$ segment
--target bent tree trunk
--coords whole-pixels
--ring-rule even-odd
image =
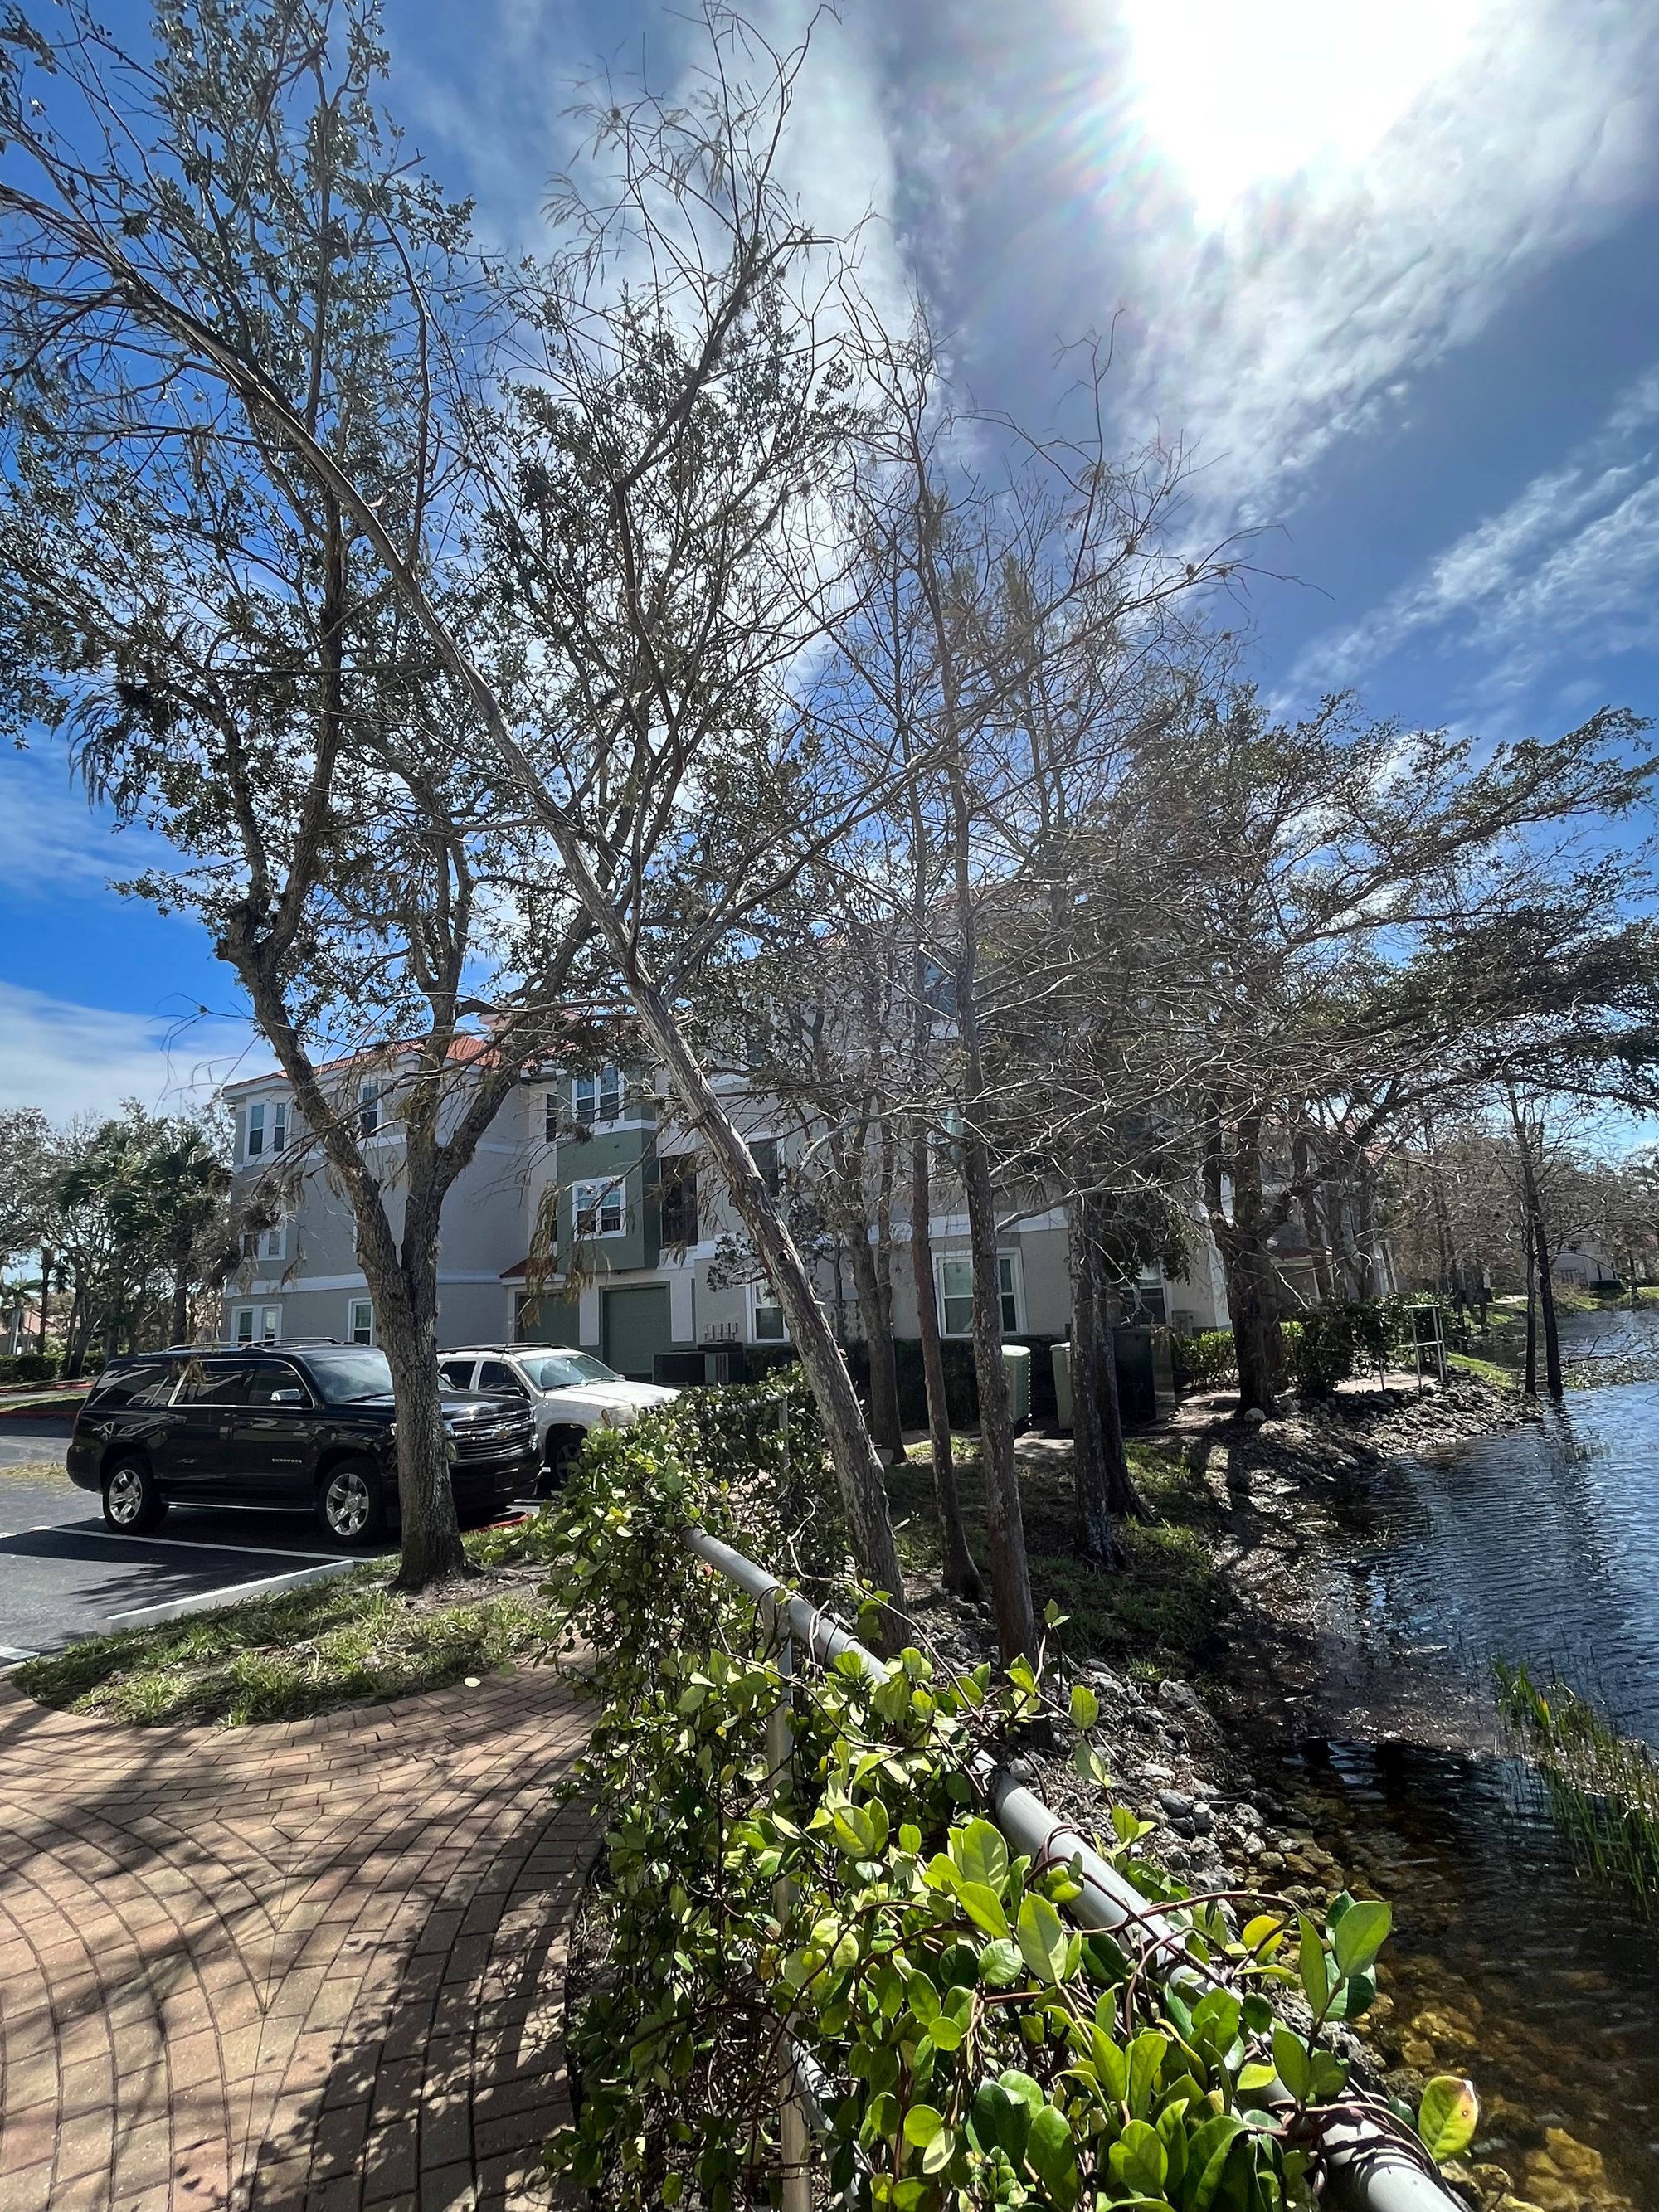
[[[882,1638],[891,1653],[902,1646],[903,1583],[887,1504],[884,1472],[832,1328],[800,1256],[744,1141],[688,1041],[663,991],[644,970],[619,917],[596,884],[580,843],[572,840],[568,850],[578,889],[619,964],[630,1000],[681,1103],[689,1127],[700,1133],[778,1300],[825,1431],[836,1472],[848,1540],[860,1576],[890,1599]]]
[[[945,1587],[953,1593],[976,1601],[981,1595],[981,1582],[968,1546],[955,1470],[931,1236],[931,1194],[927,1130],[925,1121],[917,1117],[911,1152],[911,1251],[937,1506],[942,1540]]]
[[[885,1297],[876,1253],[860,1225],[854,1223],[848,1242],[849,1263],[869,1359],[870,1430],[879,1451],[894,1460],[902,1456],[902,1431],[898,1401],[896,1368],[891,1328],[890,1296]]]

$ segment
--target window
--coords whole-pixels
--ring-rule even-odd
[[[354,1298],[349,1302],[347,1341],[355,1345],[373,1346],[374,1342],[374,1320],[372,1303],[368,1298]]]
[[[278,1223],[262,1228],[256,1228],[245,1233],[242,1239],[242,1254],[245,1260],[282,1260],[285,1255],[286,1224]]]
[[[358,1132],[360,1138],[367,1138],[375,1133],[380,1127],[380,1090],[378,1085],[366,1085],[362,1091],[358,1112]]]
[[[476,1389],[481,1392],[523,1398],[527,1395],[521,1379],[505,1361],[496,1359],[480,1362]]]
[[[180,1371],[177,1364],[153,1359],[107,1370],[95,1383],[87,1403],[105,1411],[135,1405],[146,1407],[165,1405],[170,1398]]]
[[[576,1075],[573,1083],[573,1118],[580,1126],[592,1126],[595,1121],[611,1121],[620,1117],[623,1107],[623,1083],[619,1069],[611,1064],[597,1072]]]
[[[696,1157],[694,1153],[667,1156],[661,1160],[660,1212],[660,1239],[665,1246],[690,1247],[698,1242],[697,1180]]]
[[[788,1340],[787,1328],[782,1310],[769,1283],[755,1285],[753,1305],[753,1337],[757,1343],[785,1342]]]
[[[617,1236],[624,1233],[624,1184],[620,1179],[609,1182],[579,1182],[573,1185],[573,1214],[575,1236],[580,1237]]]
[[[544,1104],[544,1140],[550,1145],[556,1144],[559,1134],[558,1094],[556,1089],[550,1089],[545,1096]]]
[[[471,1390],[476,1362],[469,1356],[441,1361],[439,1370],[441,1379],[450,1388],[459,1390]]]
[[[958,1172],[962,1168],[963,1156],[962,1141],[963,1122],[960,1109],[951,1104],[944,1109],[939,1122],[930,1133],[930,1146],[934,1170],[942,1174]]]
[[[936,1261],[944,1334],[962,1337],[971,1335],[973,1314],[973,1271],[971,1259],[966,1255],[943,1255]],[[1000,1254],[998,1262],[1001,1328],[1005,1335],[1016,1333],[1018,1328],[1014,1255]]]
[[[273,1306],[260,1308],[247,1307],[237,1310],[234,1318],[234,1336],[239,1345],[276,1342],[280,1335],[280,1309]]]
[[[255,1364],[249,1376],[246,1402],[256,1406],[273,1405],[310,1406],[311,1399],[298,1370],[281,1362],[265,1361]]]
[[[250,1160],[261,1157],[264,1150],[265,1129],[265,1108],[263,1103],[251,1105],[248,1109],[246,1127],[246,1158]]]
[[[777,1139],[771,1137],[757,1136],[748,1138],[748,1146],[769,1195],[775,1201],[778,1199],[782,1186]]]
[[[272,1135],[271,1148],[273,1154],[279,1154],[285,1149],[288,1135],[288,1111],[286,1102],[278,1102],[272,1108]]]
[[[235,1340],[239,1345],[252,1344],[255,1340],[256,1313],[252,1308],[239,1309],[234,1316],[234,1334]]]
[[[249,1403],[254,1373],[250,1364],[231,1360],[191,1361],[178,1399],[180,1403],[199,1406],[239,1406]]]

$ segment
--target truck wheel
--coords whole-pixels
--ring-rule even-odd
[[[575,1470],[586,1438],[586,1432],[580,1429],[567,1427],[550,1431],[546,1443],[544,1474],[541,1487],[544,1494],[551,1494],[562,1489]]]
[[[348,1545],[368,1544],[384,1534],[386,1517],[384,1491],[379,1471],[368,1457],[355,1456],[334,1463],[321,1479],[317,1502],[317,1516],[325,1533],[337,1543]]]
[[[143,1534],[158,1526],[167,1515],[167,1501],[161,1497],[149,1463],[137,1453],[119,1456],[106,1472],[102,1492],[104,1516],[108,1526],[119,1533]]]

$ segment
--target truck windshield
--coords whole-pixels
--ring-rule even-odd
[[[619,1379],[614,1371],[596,1358],[575,1351],[548,1355],[520,1355],[519,1364],[533,1387],[544,1392],[586,1383],[607,1382]]]
[[[383,1352],[369,1347],[357,1347],[307,1353],[305,1360],[326,1403],[338,1404],[391,1395],[392,1387],[389,1364]]]

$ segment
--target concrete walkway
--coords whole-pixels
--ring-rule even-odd
[[[530,1674],[301,1723],[234,1731],[130,1729],[48,1711],[0,1684],[0,2212],[343,2212],[371,2207],[526,2212],[547,2203],[538,2145],[568,2109],[559,2036],[565,1928],[594,1840],[590,1818],[552,1795],[585,1739],[588,1717],[574,1692],[551,1674]]]

